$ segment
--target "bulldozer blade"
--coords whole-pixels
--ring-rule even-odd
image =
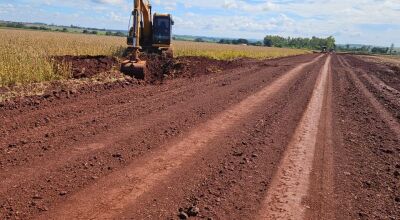
[[[121,63],[121,72],[125,74],[129,75],[136,78],[137,79],[142,79],[142,80],[146,78],[146,75],[148,71],[147,68],[146,61],[134,61],[128,60]]]

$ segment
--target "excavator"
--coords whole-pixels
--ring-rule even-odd
[[[174,24],[171,14],[160,14],[156,13],[152,16],[152,6],[148,0],[134,0],[133,9],[129,23],[129,29],[127,39],[128,46],[127,51],[129,59],[122,62],[121,67],[121,72],[133,76],[138,79],[146,79],[147,70],[147,64],[145,60],[141,60],[140,57],[141,53],[148,54],[158,54],[170,57],[173,56],[171,41],[172,41],[172,27]]]

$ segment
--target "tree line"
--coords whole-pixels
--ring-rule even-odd
[[[249,40],[241,38],[237,39],[220,39],[217,43],[223,44],[246,45],[262,46],[271,47],[287,48],[310,49],[319,50],[324,47],[328,49],[335,49],[336,45],[335,44],[335,37],[321,38],[316,37],[308,38],[295,38],[287,37],[287,38],[275,35],[267,35],[263,41],[250,42]],[[198,42],[203,42],[201,38],[198,38],[194,40]]]
[[[319,38],[314,36],[311,38],[304,38],[296,37],[298,38],[287,37],[287,38],[275,35],[267,35],[264,39],[264,45],[268,47],[281,47],[305,49],[311,49],[318,50],[322,48],[323,47],[325,47],[329,49],[335,49],[335,38],[331,36],[327,38]]]
[[[237,39],[220,39],[218,43],[222,44],[226,44],[241,45],[248,45],[259,46],[263,46],[263,43],[261,41],[251,42],[249,40],[241,38]]]
[[[339,51],[348,52],[367,53],[380,54],[393,54],[391,55],[399,54],[400,51],[396,51],[395,47],[396,46],[392,43],[390,47],[385,47],[369,46],[365,45],[356,47],[357,46],[352,46],[348,44],[346,45],[341,45],[337,46],[337,48]]]
[[[0,23],[0,27],[16,28],[21,29],[39,30],[44,31],[66,32],[75,32],[70,30],[67,26],[62,26],[57,28],[53,28],[43,25],[39,26],[29,25],[25,25],[24,23],[14,22],[9,22],[5,23]],[[83,29],[82,31],[82,27],[71,25],[70,28],[72,29],[76,29],[81,31],[81,33],[86,34],[98,35],[101,32],[108,36],[115,36],[124,37],[127,35],[126,34],[120,31],[107,31],[104,29],[91,28]]]

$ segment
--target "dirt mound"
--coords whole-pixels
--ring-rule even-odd
[[[145,81],[149,82],[150,83],[162,82],[167,76],[174,72],[177,67],[175,63],[174,59],[158,55],[143,55],[142,54],[141,59],[147,61],[147,71]]]
[[[146,56],[142,56],[141,60],[146,60],[147,64],[148,72],[145,81],[152,84],[161,83],[166,79],[171,79],[185,77],[191,77],[221,72],[225,70],[235,68],[241,66],[243,63],[243,61],[225,61],[215,60],[203,57],[188,57],[170,58],[157,55],[148,55]]]
[[[170,79],[182,77],[190,77],[220,72],[225,70],[242,66],[246,62],[243,60],[224,61],[201,57],[186,57],[172,58],[159,55],[141,55],[141,60],[147,61],[148,72],[145,80],[147,83],[154,84],[161,83],[166,79]],[[119,67],[120,65],[119,60],[113,57],[105,56],[61,56],[53,58],[56,60],[56,64],[62,64],[70,66],[72,78],[77,79],[93,77],[109,71],[114,67]],[[125,57],[120,60],[130,59]]]
[[[72,78],[78,79],[83,78],[89,78],[102,73],[109,71],[118,64],[118,60],[114,57],[102,56],[61,56],[53,58],[56,60],[56,64],[65,64],[69,66],[71,70]]]
[[[57,64],[63,63],[71,66],[72,78],[77,79],[91,78],[96,77],[97,83],[90,80],[74,81],[64,81],[62,82],[56,81],[43,85],[41,84],[24,86],[20,88],[0,88],[0,95],[6,100],[13,100],[11,103],[6,105],[10,108],[16,108],[21,105],[34,105],[44,100],[50,100],[73,96],[94,91],[98,92],[112,88],[113,89],[130,85],[149,84],[161,84],[166,80],[185,77],[187,78],[217,73],[227,70],[245,66],[249,64],[248,60],[239,59],[232,61],[220,61],[202,57],[189,57],[169,58],[157,55],[147,55],[140,58],[147,61],[147,67],[149,71],[145,80],[137,80],[118,71],[120,66],[119,61],[127,59],[126,57],[119,60],[117,58],[104,56],[62,56],[53,58]],[[253,66],[256,61],[250,61]],[[121,79],[116,81],[113,79]]]

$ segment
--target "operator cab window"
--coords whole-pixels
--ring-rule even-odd
[[[155,42],[158,43],[162,43],[169,44],[169,43],[171,39],[171,27],[170,20],[168,17],[162,18],[164,17],[156,17],[154,20],[154,28],[153,33]]]

